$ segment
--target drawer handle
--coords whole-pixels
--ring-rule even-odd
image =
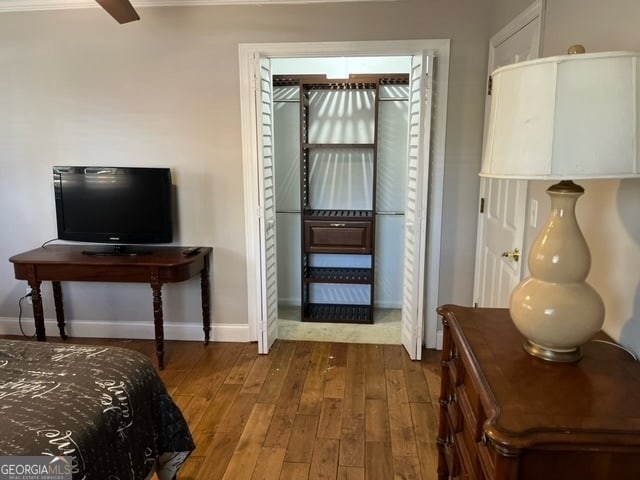
[[[457,359],[458,357],[458,353],[457,349],[453,348],[448,351],[448,355],[444,354],[446,355],[443,355],[443,358],[446,358],[446,362],[447,361],[452,361]]]
[[[486,433],[487,432],[482,432],[481,439],[481,441],[482,445],[486,446],[490,446],[491,442],[491,440]]]
[[[449,395],[443,399],[439,402],[441,406],[446,407],[450,405],[458,403],[457,402],[457,397],[455,393]]]
[[[347,225],[344,223],[331,223],[330,226],[333,227],[344,227]]]

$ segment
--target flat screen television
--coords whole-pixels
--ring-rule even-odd
[[[149,253],[148,249],[131,246],[138,244],[170,243],[173,237],[172,206],[172,185],[170,168],[70,166],[53,166],[53,173],[58,239],[82,242],[92,242],[110,245],[86,250],[88,254],[133,254]]]

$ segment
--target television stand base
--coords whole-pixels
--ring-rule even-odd
[[[200,291],[204,337],[204,344],[209,344],[210,328],[210,272],[209,268],[212,247],[200,247],[199,253],[189,256],[183,255],[184,246],[163,247],[147,245],[139,245],[149,250],[154,254],[135,257],[100,257],[80,253],[88,245],[50,245],[12,256],[9,260],[14,264],[15,278],[19,280],[26,280],[31,288],[34,319],[37,341],[47,341],[41,287],[43,281],[52,281],[57,324],[61,338],[65,338],[65,321],[61,282],[79,281],[86,282],[114,282],[148,284],[151,288],[154,334],[158,367],[164,369],[164,331],[162,289],[163,284],[182,282],[200,275]]]
[[[127,245],[115,245],[113,246],[97,247],[95,248],[82,250],[82,254],[96,256],[133,256],[148,255],[152,253],[152,251],[147,249],[134,247]]]

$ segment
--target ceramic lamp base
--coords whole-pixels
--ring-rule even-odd
[[[528,264],[531,276],[519,284],[512,293],[509,306],[513,323],[527,340],[524,347],[529,354],[553,362],[575,362],[581,359],[580,346],[590,340],[601,328],[604,320],[604,305],[600,296],[586,281],[590,268],[590,253],[575,216],[575,203],[585,190],[571,181],[563,181],[550,187],[547,191],[551,199],[551,213],[548,221],[530,251]]]

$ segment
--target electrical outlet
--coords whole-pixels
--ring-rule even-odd
[[[32,290],[30,286],[28,284],[26,287],[26,293],[27,297],[26,297],[29,304],[32,304]]]
[[[537,227],[538,207],[538,201],[536,200],[532,200],[530,206],[530,212],[529,223],[532,228],[536,228]]]

